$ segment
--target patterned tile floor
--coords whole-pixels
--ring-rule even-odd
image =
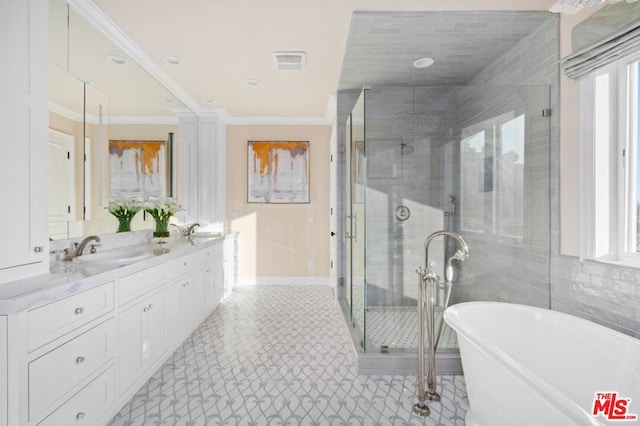
[[[261,286],[237,288],[181,346],[110,422],[111,426],[134,425],[464,425],[464,418],[468,405],[463,376],[439,376],[442,403],[429,403],[431,416],[423,418],[412,413],[412,406],[415,402],[416,376],[357,376],[357,361],[343,319],[330,288],[322,286]]]

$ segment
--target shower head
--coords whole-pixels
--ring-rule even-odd
[[[413,153],[414,151],[414,147],[405,143],[401,143],[400,147],[402,156],[403,155],[409,155]]]

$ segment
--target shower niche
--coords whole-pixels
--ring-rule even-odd
[[[345,284],[340,299],[345,317],[350,325],[355,346],[364,354],[407,359],[406,373],[415,373],[415,354],[417,350],[417,268],[425,264],[425,239],[433,232],[447,230],[463,235],[469,246],[469,259],[455,268],[450,304],[473,300],[503,300],[521,302],[528,297],[507,281],[532,264],[527,257],[533,250],[548,249],[548,242],[540,241],[548,232],[548,216],[543,213],[548,206],[549,120],[540,113],[549,106],[549,86],[386,86],[362,91],[346,122],[344,137],[344,169],[342,194],[344,272]],[[445,327],[438,349],[440,374],[459,370],[457,339],[454,332]],[[439,239],[431,244],[429,255],[439,276],[444,277],[445,262],[455,251],[454,241]],[[444,289],[443,285],[435,294],[436,314],[439,322],[443,309]],[[545,260],[540,260],[540,269],[545,270]]]

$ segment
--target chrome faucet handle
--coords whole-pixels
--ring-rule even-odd
[[[428,268],[426,272],[425,279],[429,279],[438,282],[440,278],[436,273],[435,270],[435,262],[430,262],[428,266]]]
[[[64,255],[63,260],[65,261],[69,261],[73,259],[72,250],[69,248],[65,248],[63,251]]]
[[[97,247],[101,247],[103,245],[100,243],[96,243],[98,244],[91,244],[90,247],[90,254],[94,254],[97,253]]]

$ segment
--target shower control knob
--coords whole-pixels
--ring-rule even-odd
[[[410,212],[409,208],[403,205],[399,205],[401,206],[396,207],[395,212],[396,218],[401,221],[403,221],[407,220],[410,216]]]

